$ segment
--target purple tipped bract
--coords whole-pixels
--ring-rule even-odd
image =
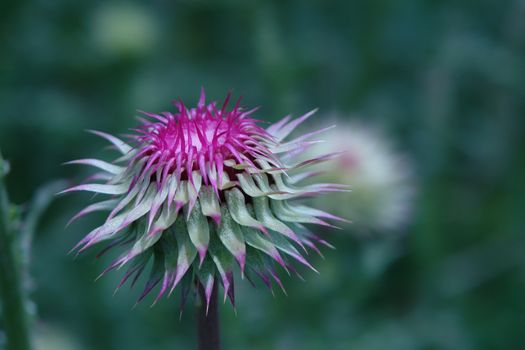
[[[90,205],[78,213],[71,222],[93,211],[107,210],[109,214],[105,222],[85,236],[74,249],[81,252],[98,243],[109,242],[103,252],[115,247],[124,247],[123,252],[103,273],[125,266],[129,266],[118,288],[131,279],[133,285],[152,259],[151,273],[139,301],[159,284],[156,300],[172,293],[180,283],[184,295],[198,282],[208,291],[219,281],[224,289],[224,297],[234,301],[234,261],[239,267],[240,273],[251,281],[258,276],[269,288],[273,288],[272,281],[283,288],[275,267],[280,266],[287,272],[296,270],[291,264],[292,259],[315,270],[302,254],[308,248],[319,253],[318,244],[329,245],[302,224],[333,226],[324,220],[343,220],[338,217],[298,203],[301,198],[331,191],[343,191],[344,187],[334,184],[299,185],[300,181],[314,174],[304,170],[309,166],[333,158],[333,154],[296,163],[293,159],[316,141],[310,139],[325,129],[284,141],[298,125],[312,115],[314,111],[293,120],[287,117],[265,129],[252,116],[256,109],[245,110],[238,102],[229,109],[229,95],[221,106],[214,102],[206,103],[203,89],[196,108],[188,108],[180,101],[175,102],[178,112],[157,114],[141,112],[140,125],[134,129],[128,144],[117,137],[98,131],[91,132],[110,142],[121,155],[111,162],[94,159],[81,159],[68,163],[90,165],[101,170],[90,178],[97,183],[85,183],[63,191],[88,191],[107,195],[111,198]]]

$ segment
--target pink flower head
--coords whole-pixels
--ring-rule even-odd
[[[229,95],[220,108],[216,102],[206,104],[203,90],[196,108],[188,108],[180,101],[175,102],[178,113],[165,112],[158,114],[142,112],[141,125],[135,129],[129,144],[111,135],[97,131],[91,131],[110,142],[122,155],[111,163],[95,159],[80,159],[69,163],[90,165],[102,170],[91,178],[103,182],[83,184],[62,192],[87,191],[110,195],[110,199],[92,204],[78,213],[71,221],[95,211],[106,210],[110,212],[104,224],[92,231],[79,242],[74,249],[81,252],[100,242],[110,242],[103,252],[114,247],[126,247],[124,251],[104,272],[130,265],[118,288],[131,278],[135,282],[144,270],[149,261],[153,259],[153,267],[148,282],[138,301],[143,299],[156,285],[160,285],[156,300],[175,289],[180,283],[185,296],[195,282],[203,283],[208,301],[217,277],[224,289],[224,297],[234,301],[233,276],[234,261],[238,263],[242,276],[246,275],[251,282],[256,275],[271,289],[273,282],[283,287],[275,268],[277,264],[288,272],[297,270],[289,263],[291,259],[314,269],[300,251],[310,249],[319,252],[317,244],[330,245],[307,229],[303,224],[331,225],[325,219],[343,220],[328,213],[297,203],[299,198],[332,191],[343,191],[343,186],[332,184],[318,184],[299,186],[298,182],[314,174],[304,170],[308,166],[332,158],[334,153],[294,164],[293,158],[315,142],[309,139],[324,130],[315,131],[289,141],[284,141],[295,128],[314,113],[314,111],[292,121],[288,116],[264,130],[251,116],[257,109],[245,110],[237,102],[232,109],[228,109]]]

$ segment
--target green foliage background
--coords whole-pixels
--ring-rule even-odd
[[[257,117],[273,121],[291,112],[298,115],[318,106],[322,112],[337,111],[384,125],[400,149],[413,156],[420,189],[412,222],[401,238],[357,240],[350,232],[325,232],[337,250],[324,252],[328,259],[313,258],[321,276],[303,270],[306,282],[285,278],[289,297],[239,283],[237,314],[227,305],[221,309],[225,349],[522,349],[525,324],[525,224],[525,1],[463,0],[434,1],[408,0],[331,1],[313,0],[274,1],[230,0],[123,2],[89,1],[9,0],[0,2],[0,147],[12,170],[7,180],[13,202],[27,203],[36,189],[56,178],[80,178],[87,174],[78,168],[60,166],[62,162],[87,156],[107,157],[103,142],[83,131],[91,128],[119,134],[133,126],[135,110],[165,111],[174,97],[195,103],[201,84],[212,98],[222,99],[228,90],[244,97],[244,105],[262,105]],[[131,310],[139,290],[124,290],[112,298],[118,273],[93,282],[109,259],[94,260],[94,253],[75,259],[66,252],[103,217],[95,215],[65,229],[65,223],[90,197],[86,195],[60,197],[45,214],[35,238],[32,261],[32,296],[37,308],[36,326],[39,349],[186,349],[195,345],[193,307],[189,305],[179,322],[178,299],[164,300],[151,310],[147,302]]]

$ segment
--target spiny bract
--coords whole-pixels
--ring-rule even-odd
[[[307,166],[333,158],[333,153],[298,163],[292,163],[291,159],[314,142],[309,139],[324,130],[319,130],[285,142],[286,137],[315,111],[291,121],[289,116],[263,130],[251,116],[256,109],[245,110],[237,103],[231,110],[227,110],[229,94],[220,110],[216,102],[206,104],[203,90],[196,108],[187,109],[181,101],[173,102],[179,112],[154,114],[142,112],[141,125],[135,129],[129,144],[111,135],[97,131],[92,132],[110,142],[122,155],[111,163],[96,159],[80,159],[68,163],[90,165],[102,170],[90,178],[104,182],[83,184],[68,189],[62,192],[87,191],[108,195],[112,198],[88,206],[73,217],[72,221],[94,211],[106,210],[111,211],[104,224],[92,231],[73,248],[81,252],[98,243],[108,241],[108,245],[103,251],[119,246],[129,247],[103,273],[129,264],[119,288],[132,277],[134,283],[142,273],[149,261],[153,260],[151,274],[138,301],[143,299],[157,284],[161,285],[155,302],[165,294],[171,294],[179,282],[183,287],[184,300],[193,283],[203,283],[208,304],[216,276],[223,286],[225,295],[234,303],[233,282],[233,267],[236,259],[243,276],[247,276],[250,281],[257,274],[271,290],[273,281],[283,287],[275,269],[275,262],[287,271],[295,271],[286,256],[314,269],[299,251],[308,247],[318,252],[316,244],[329,244],[302,226],[306,223],[332,226],[322,219],[342,220],[325,212],[296,203],[296,199],[325,192],[342,190],[341,186],[333,184],[315,184],[300,187],[296,183],[314,174],[303,170]]]

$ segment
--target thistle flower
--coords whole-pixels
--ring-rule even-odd
[[[332,158],[333,154],[293,163],[289,159],[313,143],[310,138],[324,130],[312,132],[289,141],[283,141],[295,128],[312,115],[315,110],[292,121],[288,116],[264,130],[251,116],[257,109],[245,110],[237,103],[231,110],[227,109],[229,94],[221,108],[214,102],[206,104],[203,89],[196,108],[187,108],[182,101],[173,102],[179,112],[157,114],[142,112],[141,125],[133,130],[130,145],[111,135],[98,131],[90,131],[107,140],[121,153],[120,157],[111,163],[96,159],[80,159],[68,163],[89,165],[102,170],[91,178],[104,182],[83,184],[68,189],[62,192],[88,191],[112,196],[111,198],[90,205],[74,216],[73,220],[95,211],[106,210],[110,212],[104,224],[90,232],[73,249],[82,252],[98,243],[110,242],[102,253],[113,247],[126,247],[125,251],[102,273],[130,265],[117,289],[131,278],[134,284],[150,260],[154,260],[151,274],[140,297],[139,302],[160,282],[160,287],[155,302],[162,296],[171,294],[178,285],[182,285],[184,300],[193,283],[200,282],[204,287],[208,306],[214,284],[219,280],[224,289],[224,300],[228,296],[234,305],[234,262],[238,264],[242,276],[246,275],[251,282],[256,275],[271,289],[273,284],[282,285],[275,268],[279,264],[284,270],[296,272],[289,260],[294,260],[315,270],[302,254],[308,248],[318,251],[318,244],[330,246],[327,242],[308,230],[303,223],[331,226],[325,219],[342,220],[326,212],[295,203],[296,199],[321,193],[342,190],[342,186],[333,184],[314,184],[300,187],[296,182],[309,175],[302,170],[306,167]]]
[[[335,213],[351,219],[355,229],[361,232],[392,232],[403,228],[409,220],[415,191],[414,178],[411,163],[407,156],[396,151],[387,136],[376,128],[358,121],[348,122],[337,122],[338,127],[324,135],[327,141],[316,147],[318,152],[326,152],[336,150],[341,151],[341,155],[333,162],[326,164],[322,167],[323,174],[321,178],[326,181],[334,181],[351,187],[352,193],[341,193],[334,196],[329,203],[321,199],[314,201],[318,205],[324,205]]]

